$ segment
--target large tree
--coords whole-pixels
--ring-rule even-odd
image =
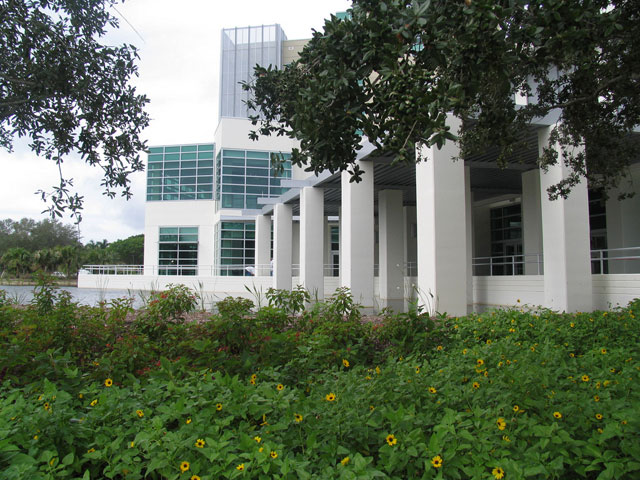
[[[29,137],[31,149],[37,154],[55,162],[60,167],[70,153],[76,152],[90,165],[99,167],[104,171],[102,183],[105,194],[112,198],[119,189],[126,198],[131,196],[129,174],[145,168],[139,154],[146,147],[139,134],[150,122],[144,108],[148,98],[137,93],[130,81],[137,73],[137,50],[131,45],[110,46],[100,42],[108,30],[118,26],[113,13],[117,0],[0,0],[0,146],[11,150],[15,136]],[[60,168],[59,184],[50,192],[41,192],[43,199],[50,199],[50,213],[59,215],[67,208],[77,217],[82,207],[82,197],[73,191],[72,179],[65,177]]]
[[[522,141],[522,132],[531,121],[551,114],[559,119],[550,140],[564,148],[571,175],[550,189],[550,197],[565,195],[585,176],[592,187],[606,189],[620,185],[630,161],[638,151],[631,131],[640,124],[640,3],[636,0],[607,1],[527,0],[354,0],[349,19],[330,18],[305,47],[299,59],[281,70],[257,67],[255,82],[245,85],[254,94],[250,106],[258,112],[253,120],[260,127],[253,133],[287,135],[300,140],[301,147],[293,152],[292,161],[314,172],[349,170],[357,182],[362,173],[354,162],[363,135],[381,150],[396,154],[397,161],[416,162],[416,145],[440,145],[445,141],[459,139],[463,157],[491,146],[498,147],[500,165],[519,160],[514,155]],[[464,128],[460,133],[448,131],[444,121],[449,111],[463,119]],[[538,162],[543,169],[558,161],[556,150],[548,147]],[[525,92],[530,100],[527,106],[516,106],[514,97]]]

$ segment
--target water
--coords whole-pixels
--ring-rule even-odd
[[[142,292],[127,290],[112,290],[94,289],[71,287],[63,286],[65,287],[58,287],[57,290],[64,290],[69,292],[75,302],[86,305],[95,306],[102,301],[110,301],[114,299],[129,297],[133,297],[133,304],[134,308],[142,308],[144,304],[143,298],[148,296],[148,292]],[[9,298],[16,300],[20,304],[29,304],[33,297],[34,286],[18,286],[0,285],[0,290],[6,291]]]

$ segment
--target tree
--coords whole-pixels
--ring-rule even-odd
[[[143,109],[148,100],[130,85],[130,79],[137,74],[137,50],[131,45],[110,46],[99,43],[108,28],[115,28],[119,24],[111,12],[118,0],[1,0],[0,5],[0,146],[11,151],[14,137],[29,136],[31,149],[37,154],[57,163],[60,173],[59,184],[50,192],[39,192],[44,200],[49,200],[51,216],[60,216],[67,208],[79,221],[83,198],[72,191],[73,181],[62,174],[62,163],[71,152],[77,152],[85,162],[104,171],[102,183],[105,194],[112,198],[119,188],[127,199],[131,196],[129,175],[145,167],[138,153],[146,149],[139,133],[149,124],[149,118]]]
[[[5,252],[0,259],[0,265],[3,269],[5,271],[15,276],[22,275],[29,273],[32,263],[32,256],[29,251],[21,247],[14,247]]]
[[[43,249],[52,248],[58,246],[75,245],[79,245],[79,231],[72,225],[66,225],[61,223],[57,220],[46,219],[36,222],[34,219],[24,218],[19,221],[15,221],[7,219],[0,222],[0,256],[8,249],[14,247],[22,247],[31,252]]]
[[[144,242],[144,234],[140,234],[116,241],[109,245],[107,249],[116,263],[122,264],[135,265],[143,264]]]
[[[363,135],[382,151],[396,155],[396,161],[410,163],[421,159],[415,154],[417,145],[442,145],[445,141],[460,140],[462,158],[493,145],[499,149],[498,163],[502,166],[514,160],[526,126],[534,119],[557,114],[559,120],[550,139],[566,151],[571,176],[550,188],[549,197],[564,196],[585,176],[592,187],[606,189],[619,185],[632,158],[638,154],[638,142],[632,140],[632,130],[640,124],[640,4],[635,0],[608,1],[446,0],[354,0],[349,19],[341,20],[332,16],[321,32],[315,32],[298,60],[281,70],[255,67],[255,82],[244,85],[254,96],[248,105],[258,113],[251,118],[258,128],[252,135],[286,135],[300,140],[300,148],[292,152],[292,161],[312,172],[349,170],[357,182],[362,173],[354,162]],[[558,162],[557,150],[547,147],[538,162],[543,169]],[[463,120],[462,132],[450,132],[444,122],[449,111]],[[532,101],[525,107],[515,105],[515,94],[525,92]],[[584,150],[571,149],[584,144]]]

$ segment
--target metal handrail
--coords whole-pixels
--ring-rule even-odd
[[[498,256],[476,257],[472,258],[472,268],[474,268],[474,275],[478,275],[477,270],[482,267],[488,267],[489,271],[488,276],[494,276],[496,268],[510,267],[510,275],[516,275],[521,274],[516,267],[522,266],[522,272],[523,274],[525,265],[536,265],[536,274],[541,276],[543,269],[543,253],[536,253],[534,254],[522,254]],[[534,260],[528,260],[528,258],[534,258]]]

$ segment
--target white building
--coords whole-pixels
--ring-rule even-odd
[[[554,120],[544,119],[527,130],[527,147],[519,154],[523,161],[504,170],[497,167],[495,154],[490,147],[485,154],[455,162],[459,148],[449,141],[440,151],[434,147],[423,152],[427,161],[414,166],[390,166],[391,158],[377,156],[369,144],[363,146],[358,161],[365,174],[361,183],[350,183],[348,173],[311,176],[287,162],[287,155],[295,145],[289,138],[267,137],[255,142],[248,138],[253,127],[247,118],[246,95],[237,82],[248,80],[254,64],[281,66],[295,57],[306,41],[288,41],[279,25],[226,29],[222,33],[220,117],[213,142],[195,145],[154,147],[150,149],[145,227],[145,266],[87,268],[79,278],[79,286],[140,289],[161,288],[170,283],[183,283],[216,296],[251,295],[247,289],[265,291],[270,287],[290,289],[299,283],[321,298],[329,295],[339,286],[349,286],[356,300],[371,311],[387,306],[399,311],[414,299],[431,309],[455,315],[499,305],[540,305],[562,311],[583,311],[624,304],[640,295],[640,196],[619,202],[614,191],[606,202],[582,183],[565,199],[549,201],[545,189],[565,176],[562,165],[543,173],[537,167],[537,159]],[[629,169],[635,186],[640,184],[640,161]],[[275,172],[274,157],[282,160],[282,172]],[[453,129],[460,127],[455,118],[450,118]]]

